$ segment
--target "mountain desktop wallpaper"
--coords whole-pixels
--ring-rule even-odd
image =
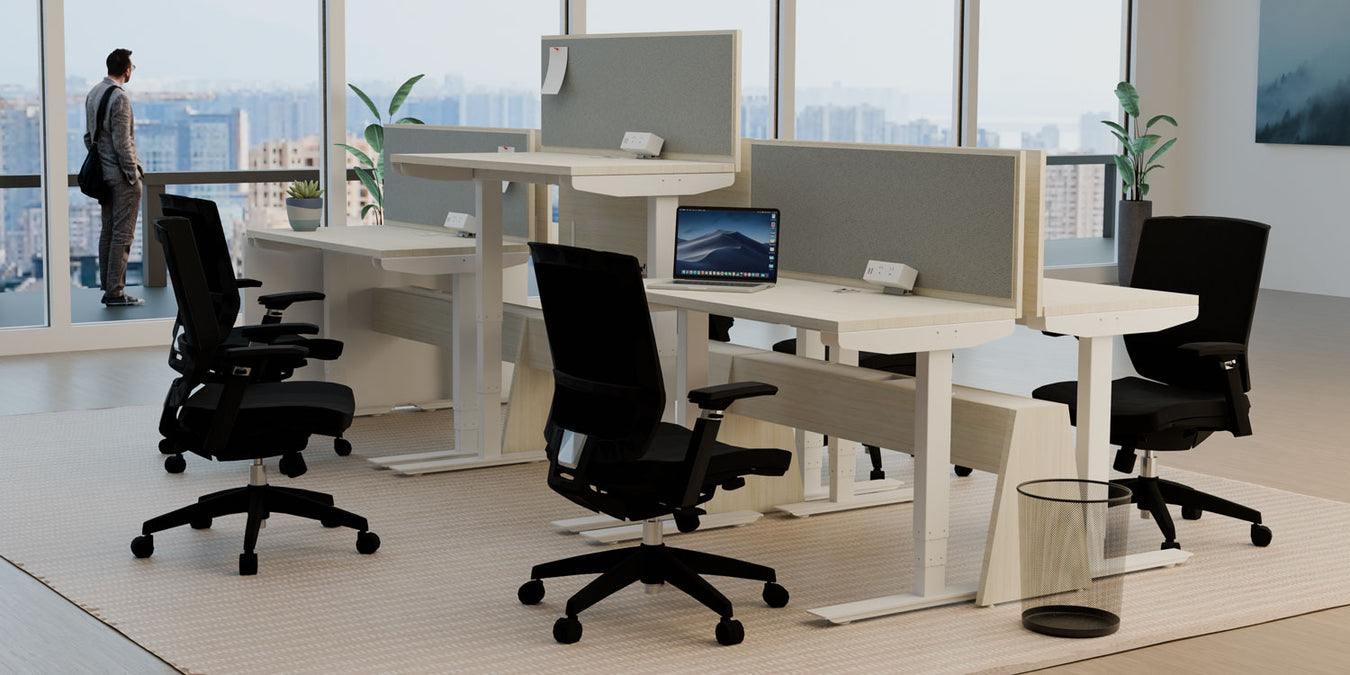
[[[678,236],[676,243],[676,272],[707,270],[766,273],[770,242],[769,215],[752,212],[682,212]]]
[[[1260,143],[1331,145],[1350,145],[1350,36],[1350,3],[1346,0],[1261,0],[1255,140]]]

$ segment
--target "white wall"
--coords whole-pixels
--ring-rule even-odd
[[[1151,174],[1155,215],[1205,214],[1246,218],[1271,224],[1272,228],[1262,286],[1268,288],[1350,297],[1350,147],[1256,144],[1254,138],[1260,0],[1137,0],[1139,9],[1135,77],[1145,114],[1172,113],[1180,123],[1179,142],[1163,157],[1165,168]]]

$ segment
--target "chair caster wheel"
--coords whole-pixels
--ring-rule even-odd
[[[1181,511],[1183,519],[1188,520],[1200,520],[1203,514],[1203,510],[1199,507],[1183,506]]]
[[[767,582],[763,588],[762,597],[765,603],[769,606],[775,608],[781,608],[788,604],[790,596],[788,591],[782,586],[773,582]]]
[[[151,556],[154,550],[153,535],[142,535],[134,538],[131,543],[130,547],[133,554],[136,558],[147,558]]]
[[[358,533],[356,547],[359,553],[367,555],[372,554],[378,550],[380,546],[380,538],[375,533],[366,531]]]
[[[674,516],[675,523],[679,532],[684,533],[688,533],[696,531],[700,525],[698,515],[694,514],[689,515],[676,513]]]
[[[178,474],[184,472],[186,468],[186,459],[180,454],[174,454],[165,458],[164,463],[165,471],[171,474]]]
[[[1164,541],[1159,549],[1164,550],[1175,549],[1179,550],[1181,547],[1178,541]]]
[[[167,455],[172,455],[179,454],[179,452],[168,438],[163,438],[158,443],[158,448],[161,453]]]
[[[729,646],[738,644],[742,642],[744,638],[744,632],[743,625],[737,620],[729,618],[723,618],[717,625],[715,634],[718,643],[725,646]]]
[[[869,474],[869,480],[885,480],[885,470],[872,470]]]
[[[282,474],[290,478],[296,478],[306,473],[307,467],[304,459],[302,455],[298,453],[291,453],[282,456],[279,462],[278,467]]]
[[[350,455],[353,449],[351,444],[348,440],[339,437],[334,439],[334,451],[339,456],[345,457]]]
[[[958,465],[954,465],[954,473],[959,477],[965,477],[970,476],[973,472],[973,468]]]
[[[1266,526],[1259,524],[1252,524],[1250,532],[1251,540],[1254,545],[1259,547],[1263,547],[1267,546],[1271,543],[1273,535],[1271,530]]]
[[[192,529],[199,530],[210,529],[213,523],[213,518],[204,516],[190,520],[189,524]]]
[[[258,558],[256,553],[245,552],[240,554],[239,561],[239,574],[243,576],[257,575],[258,565]]]
[[[521,603],[525,605],[536,605],[542,600],[545,594],[545,589],[542,580],[533,579],[523,584],[518,590],[518,598]]]
[[[582,635],[582,626],[579,620],[571,616],[558,619],[553,626],[553,636],[557,642],[564,644],[572,644],[579,641]]]

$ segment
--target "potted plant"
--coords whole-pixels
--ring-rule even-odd
[[[383,152],[383,125],[387,123],[398,124],[425,124],[421,120],[411,117],[405,117],[386,123],[380,111],[371,98],[355,85],[349,84],[350,89],[362,100],[375,117],[375,121],[367,126],[364,131],[364,136],[372,151],[373,158],[361,150],[348,144],[338,144],[364,165],[353,168],[374,202],[362,207],[361,216],[363,220],[371,211],[375,213],[376,224],[382,224],[383,204],[383,168],[379,160]],[[396,91],[390,102],[388,109],[388,119],[392,120],[410,93],[413,87],[424,75],[420,74],[406,80]]]
[[[319,227],[323,211],[323,202],[322,195],[324,190],[320,189],[318,181],[294,181],[287,191],[289,197],[285,200],[289,222],[292,229],[298,231],[313,231]]]
[[[1153,132],[1153,127],[1163,121],[1178,128],[1176,120],[1168,115],[1161,114],[1153,116],[1141,127],[1138,91],[1128,82],[1120,82],[1114,91],[1126,115],[1130,130],[1113,121],[1103,121],[1122,145],[1122,152],[1113,158],[1122,182],[1122,197],[1119,203],[1115,236],[1117,244],[1117,271],[1119,284],[1125,286],[1129,284],[1143,222],[1152,215],[1152,204],[1146,198],[1149,192],[1148,173],[1163,166],[1155,162],[1178,140],[1174,137],[1162,143],[1162,135]]]

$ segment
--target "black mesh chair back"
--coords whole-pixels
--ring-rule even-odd
[[[224,233],[222,223],[217,206],[213,201],[170,194],[160,194],[161,209],[164,216],[185,218],[190,222],[201,259],[208,289],[212,293],[218,322],[227,329],[233,325],[240,311],[241,304],[232,257]]]
[[[552,437],[564,429],[583,434],[603,443],[604,449],[595,456],[602,460],[617,460],[642,453],[655,433],[666,402],[656,344],[638,261],[633,256],[539,243],[530,244],[554,366],[555,388],[547,432]]]
[[[1250,334],[1270,226],[1262,223],[1231,218],[1190,216],[1150,218],[1144,225],[1131,281],[1131,287],[1199,295],[1199,315],[1195,320],[1155,333],[1126,335],[1124,339],[1132,364],[1142,376],[1167,384],[1211,391],[1223,391],[1227,383],[1211,365],[1176,348],[1182,344],[1201,342],[1228,342],[1247,345]],[[1244,390],[1250,390],[1250,380],[1244,357],[1242,367]]]
[[[192,224],[187,218],[169,217],[157,220],[154,225],[155,236],[163,248],[172,288],[178,304],[178,324],[192,349],[175,349],[171,362],[192,385],[204,382],[209,376],[214,357],[225,338],[212,301],[206,274],[197,249],[197,241]]]

